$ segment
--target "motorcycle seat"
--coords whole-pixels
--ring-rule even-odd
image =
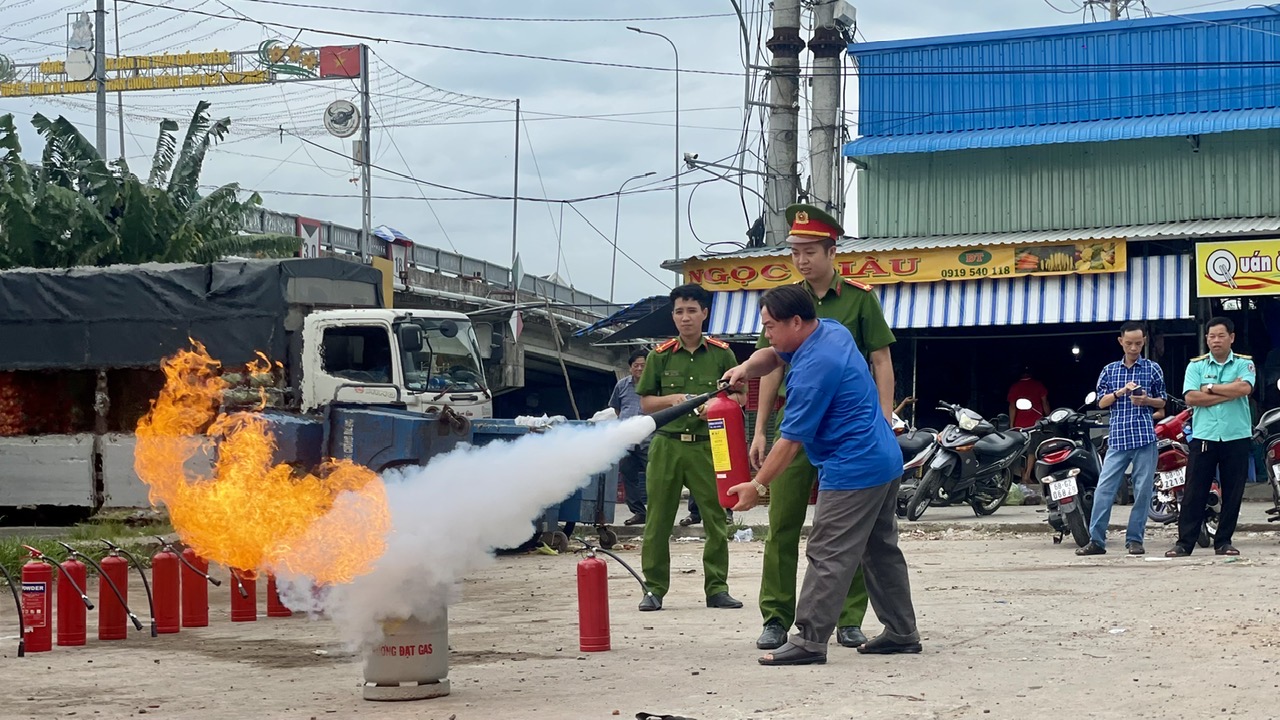
[[[994,433],[981,438],[975,445],[975,452],[989,456],[1004,456],[1012,453],[1026,445],[1027,438],[1023,433],[1016,431],[1009,431],[1001,433]]]

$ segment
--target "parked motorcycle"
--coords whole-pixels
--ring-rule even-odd
[[[1186,481],[1189,453],[1187,438],[1192,408],[1183,406],[1182,410],[1159,421],[1155,427],[1158,457],[1149,519],[1157,523],[1168,524],[1177,520],[1182,494]],[[1171,413],[1176,407],[1177,400],[1169,399],[1166,406]]]
[[[1191,408],[1184,406],[1182,411],[1159,422],[1156,427],[1158,450],[1157,469],[1149,519],[1165,525],[1177,523],[1183,498],[1189,465],[1189,445],[1193,438],[1193,426],[1191,420]],[[1215,479],[1212,484],[1206,506],[1205,519],[1197,540],[1198,547],[1205,548],[1211,547],[1217,529],[1222,506],[1222,495],[1219,482]]]
[[[906,517],[912,521],[918,520],[931,504],[942,505],[968,503],[978,516],[991,515],[1003,504],[1014,479],[1012,465],[1025,448],[1028,440],[1025,434],[1015,431],[998,432],[994,425],[972,410],[941,401],[937,408],[951,413],[956,421],[946,427],[939,435],[926,471],[907,502]]]
[[[1101,472],[1101,456],[1092,439],[1093,431],[1107,425],[1085,415],[1082,409],[1062,408],[1055,410],[1037,422],[1035,430],[1051,435],[1035,448],[1034,477],[1044,485],[1049,524],[1058,534],[1053,538],[1056,545],[1069,532],[1078,546],[1082,547],[1090,541],[1088,526],[1092,515],[1093,499]],[[1085,406],[1093,404],[1098,396],[1092,392],[1086,397]],[[1030,409],[1029,401],[1017,400],[1019,409]]]
[[[903,475],[897,498],[897,516],[906,518],[906,509],[910,498],[918,484],[936,448],[937,431],[930,428],[915,429],[894,414],[893,427],[903,458]]]
[[[1273,508],[1267,509],[1268,522],[1275,522],[1280,521],[1280,408],[1267,411],[1261,416],[1254,430],[1254,441],[1264,446],[1264,457],[1268,481],[1271,487],[1273,499]],[[1280,381],[1276,381],[1279,389]]]

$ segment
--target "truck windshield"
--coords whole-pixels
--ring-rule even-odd
[[[402,352],[406,389],[412,392],[483,392],[485,388],[483,371],[473,329],[469,322],[456,320],[443,321],[430,319],[415,320],[422,329],[424,347],[418,352]]]

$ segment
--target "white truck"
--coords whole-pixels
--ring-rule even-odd
[[[147,489],[133,471],[134,428],[163,382],[159,362],[197,339],[224,365],[224,377],[242,377],[243,387],[228,389],[227,400],[267,397],[267,415],[281,420],[282,460],[299,462],[345,456],[380,470],[394,464],[419,464],[457,441],[470,441],[467,420],[492,417],[492,402],[472,324],[464,314],[446,311],[384,308],[382,274],[373,268],[332,258],[261,261],[227,261],[206,265],[155,265],[0,272],[0,515],[35,512],[38,520],[84,517],[104,507],[147,506]],[[337,443],[329,425],[344,412],[348,431],[352,426],[352,407],[377,406],[357,413],[355,442]],[[273,365],[271,374],[237,375],[236,369],[259,358],[259,353]],[[395,441],[383,439],[385,427],[397,430]]]

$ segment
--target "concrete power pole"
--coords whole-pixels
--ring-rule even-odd
[[[106,96],[105,9],[105,0],[96,0],[94,48],[95,54],[96,104],[96,148],[101,158],[105,161],[107,157]]]
[[[836,1],[815,4],[814,33],[807,46],[813,55],[813,73],[810,115],[809,147],[811,180],[810,187],[810,202],[838,217],[842,188],[838,186],[836,166],[839,156],[838,148],[840,121],[842,53],[845,48],[845,42],[835,22]]]
[[[1107,19],[1113,21],[1122,19],[1127,10],[1132,6],[1137,5],[1145,5],[1139,0],[1083,0],[1083,3],[1086,8],[1093,7],[1101,7],[1107,15]]]
[[[798,193],[797,156],[799,74],[799,54],[806,46],[800,35],[801,6],[799,0],[775,0],[773,4],[773,36],[765,43],[772,54],[768,144],[766,154],[766,245],[781,246],[788,234],[784,213],[786,207],[795,201]]]

